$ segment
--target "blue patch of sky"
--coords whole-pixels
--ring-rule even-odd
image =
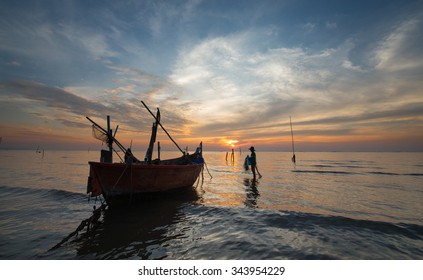
[[[259,33],[270,27],[274,30],[271,36],[262,35],[257,37],[263,40],[256,42],[258,48],[287,48],[300,47],[306,50],[319,51],[330,48],[335,48],[350,38],[356,41],[355,47],[351,52],[351,59],[359,64],[365,64],[368,58],[362,56],[363,51],[373,48],[376,40],[384,37],[394,24],[421,7],[420,1],[339,1],[335,0],[315,1],[300,0],[290,1],[255,1],[251,0],[235,1],[202,1],[192,5],[192,10],[187,11],[188,1],[4,1],[2,16],[3,20],[18,20],[24,23],[45,23],[59,28],[67,28],[66,32],[75,32],[75,38],[83,31],[103,36],[105,44],[115,53],[103,58],[114,63],[150,71],[155,74],[168,74],[180,48],[211,37],[227,36],[252,29]],[[62,84],[104,79],[112,71],[104,67],[103,62],[92,57],[68,38],[56,34],[57,44],[66,50],[69,59],[50,58],[50,62],[41,57],[26,57],[15,52],[2,51],[1,61],[3,78],[19,78],[23,76],[50,83],[49,77],[56,76],[57,84]],[[137,51],[126,46],[128,42],[143,49],[144,57]],[[159,30],[154,30],[153,21],[157,18]],[[20,67],[11,64],[12,60],[21,63]]]

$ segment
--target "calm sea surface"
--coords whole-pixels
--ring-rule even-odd
[[[83,221],[92,215],[93,205],[100,206],[100,201],[87,201],[86,186],[90,160],[99,160],[99,151],[46,151],[44,157],[32,151],[13,151],[1,150],[0,155],[0,259],[423,259],[423,153],[296,153],[297,165],[290,162],[291,153],[257,151],[258,168],[263,177],[254,183],[251,172],[243,171],[243,162],[247,153],[236,153],[234,163],[225,161],[226,152],[204,152],[207,166],[213,178],[205,170],[204,179],[193,190],[170,195],[126,209],[106,209],[96,224],[88,232],[86,228],[64,242],[60,243],[78,228]],[[179,156],[176,152],[168,156]]]

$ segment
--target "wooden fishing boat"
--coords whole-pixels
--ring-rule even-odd
[[[90,168],[87,187],[87,192],[92,197],[103,196],[108,205],[112,205],[133,203],[138,198],[170,191],[194,186],[204,166],[204,160],[202,156],[202,142],[193,154],[189,154],[181,150],[182,156],[178,158],[164,160],[158,159],[152,160],[152,152],[154,143],[156,138],[157,128],[159,124],[173,141],[174,141],[160,123],[160,113],[159,109],[156,116],[146,107],[157,121],[153,125],[152,133],[148,150],[144,161],[140,161],[133,156],[130,150],[123,147],[112,134],[110,127],[110,119],[108,116],[107,127],[107,131],[87,117],[93,124],[93,131],[96,130],[104,137],[99,137],[109,144],[109,150],[101,150],[100,162],[89,162]],[[117,144],[121,151],[125,151],[125,160],[120,159],[122,162],[114,163],[112,159],[113,152],[116,152],[112,146],[113,143]]]
[[[170,160],[165,160],[155,163],[148,164],[142,163],[117,163],[89,162],[90,168],[90,174],[87,187],[87,191],[93,197],[102,195],[110,206],[125,201],[130,201],[135,198],[139,198],[141,195],[178,189],[193,186],[200,174],[202,170],[204,162],[200,154],[194,154],[188,156]]]

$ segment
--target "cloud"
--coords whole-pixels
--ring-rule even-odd
[[[375,50],[383,60],[374,68],[363,68],[359,65],[354,65],[350,58],[351,52],[355,47],[354,40],[348,39],[336,48],[317,50],[310,50],[298,47],[288,48],[284,47],[262,50],[257,44],[265,33],[252,30],[221,37],[208,38],[189,48],[182,48],[170,78],[187,91],[186,96],[195,101],[197,110],[193,113],[201,120],[195,128],[195,133],[209,135],[216,134],[246,137],[259,136],[264,137],[287,133],[287,118],[294,114],[305,135],[319,130],[321,134],[336,135],[346,133],[351,130],[342,126],[346,122],[354,126],[354,131],[358,131],[360,123],[369,122],[386,119],[405,118],[412,119],[421,124],[422,108],[412,102],[423,102],[422,98],[419,94],[422,84],[412,78],[387,78],[381,73],[395,60],[404,62],[402,52],[405,34],[410,41],[406,44],[414,47],[420,39],[409,38],[417,23],[407,21],[398,29]],[[316,126],[323,126],[331,124],[331,128],[316,130]],[[407,120],[402,123],[407,125],[408,129],[414,129]],[[421,67],[418,63],[412,67]],[[400,31],[407,33],[400,36]]]
[[[169,79],[162,77],[129,67],[117,66],[108,63],[107,67],[115,71],[115,74],[119,77],[115,82],[118,87],[105,90],[103,98],[113,100],[119,104],[119,102],[127,103],[129,108],[123,108],[129,113],[133,113],[131,124],[132,127],[139,127],[140,120],[142,124],[151,124],[151,118],[148,113],[143,115],[144,109],[140,102],[142,99],[154,112],[156,107],[160,108],[162,112],[162,118],[163,122],[169,125],[169,129],[175,133],[180,134],[185,134],[189,131],[188,127],[192,121],[187,116],[191,110],[192,102],[181,98],[183,94],[183,89]]]
[[[88,116],[103,120],[106,115],[111,115],[114,122],[120,125],[120,131],[124,133],[139,133],[144,136],[149,134],[153,119],[140,103],[143,99],[155,114],[155,107],[162,107],[162,122],[173,135],[185,135],[190,132],[188,126],[189,122],[186,117],[184,111],[190,104],[178,103],[176,98],[172,97],[172,85],[155,76],[146,74],[129,68],[121,67],[114,67],[121,75],[122,79],[118,81],[116,88],[105,89],[96,95],[89,94],[92,88],[69,88],[65,89],[28,81],[14,81],[0,82],[0,98],[17,107],[19,111],[32,116],[34,124],[41,126],[54,126],[54,122],[62,125],[61,129],[66,128],[70,129],[88,127],[90,123],[83,117]],[[14,120],[20,112],[9,110],[1,113],[3,119]],[[134,83],[139,77],[143,79]]]
[[[366,72],[366,70],[365,70],[361,67],[357,65],[354,65],[351,61],[347,59],[348,60],[343,61],[342,65],[344,68],[354,70],[360,72]]]
[[[329,29],[336,29],[338,26],[336,22],[331,21],[327,21],[326,23],[326,27]]]
[[[9,65],[17,66],[21,66],[22,64],[18,61],[14,60],[10,62],[9,61]]]
[[[423,23],[421,15],[420,17],[411,18],[403,22],[380,43],[379,47],[375,50],[376,68],[385,71],[396,71],[417,69],[421,69],[423,66],[423,58],[421,45],[423,41]]]
[[[300,101],[309,97],[308,93],[298,90],[302,88],[311,88],[322,83],[332,75],[329,70],[317,68],[332,56],[330,49],[319,53],[309,53],[299,48],[285,48],[271,49],[263,52],[253,46],[258,39],[256,34],[250,33],[243,33],[231,36],[208,39],[189,49],[182,51],[173,71],[171,78],[175,83],[182,86],[190,93],[186,95],[197,101],[206,123],[226,120],[240,121],[244,119],[247,124],[254,117],[260,117],[265,121],[271,116],[277,117],[280,111],[296,105]],[[313,99],[320,99],[317,95]]]
[[[26,9],[21,9],[13,14],[8,14],[4,17],[0,17],[0,42],[0,52],[11,61],[16,61],[20,63],[20,67],[9,67],[2,72],[3,79],[31,79],[42,83],[69,86],[92,84],[106,75],[107,68],[102,67],[101,60],[108,59],[120,59],[121,53],[115,50],[117,35],[112,32],[99,32],[98,27],[87,23],[87,19],[83,18],[84,13],[80,15],[70,16],[67,11],[54,9],[55,5],[48,9],[44,10],[40,8],[42,5],[33,8],[29,5]],[[52,16],[53,11],[57,12],[57,17]],[[90,17],[90,22],[95,20]]]
[[[0,51],[3,55],[0,88],[4,111],[0,114],[9,121],[15,109],[15,118],[22,113],[30,124],[64,130],[84,127],[84,114],[102,118],[109,113],[120,125],[122,134],[128,135],[142,130],[149,134],[152,118],[139,102],[143,99],[154,112],[156,107],[161,107],[163,124],[175,135],[188,139],[190,135],[209,137],[218,141],[230,136],[242,143],[259,139],[267,143],[281,135],[289,134],[288,118],[293,115],[299,135],[359,135],[373,131],[379,133],[395,130],[415,130],[421,127],[422,82],[422,19],[421,12],[407,13],[412,5],[407,5],[394,17],[387,18],[394,9],[390,4],[376,11],[368,9],[355,18],[356,10],[332,8],[306,3],[280,3],[271,6],[266,3],[245,2],[227,3],[200,1],[186,1],[176,4],[171,1],[111,2],[100,6],[84,2],[68,2],[64,4],[42,3],[22,9],[21,5],[8,5],[4,11],[0,11]],[[313,11],[313,17],[308,13],[311,6]]]
[[[40,101],[46,104],[47,107],[58,110],[63,110],[69,113],[79,115],[87,115],[92,112],[97,114],[102,113],[110,109],[105,106],[76,95],[59,88],[49,86],[39,83],[27,81],[11,81],[9,82],[0,82],[0,88],[2,95],[13,99],[19,96],[32,101]]]
[[[72,28],[68,25],[63,25],[54,32],[66,39],[66,41],[75,47],[85,51],[92,59],[111,58],[120,56],[119,54],[110,47],[108,42],[109,40],[106,35],[97,33],[93,30],[87,30],[79,26],[77,29]]]
[[[357,114],[340,116],[333,116],[326,118],[319,118],[311,120],[297,121],[296,125],[301,127],[313,125],[326,126],[341,126],[345,128],[349,127],[353,127],[356,129],[370,127],[373,129],[385,130],[385,134],[392,133],[384,127],[390,127],[397,132],[404,130],[414,126],[416,132],[423,128],[423,102],[416,103],[409,103],[390,108],[385,110],[381,109],[377,111],[357,112]]]
[[[309,23],[304,24],[302,27],[305,31],[306,33],[310,33],[314,31],[316,27],[316,24],[308,22]]]

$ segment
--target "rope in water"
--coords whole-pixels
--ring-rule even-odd
[[[106,204],[102,204],[99,208],[95,209],[95,205],[94,208],[93,215],[87,219],[83,220],[76,230],[71,233],[60,242],[54,246],[50,249],[48,251],[54,250],[60,247],[70,239],[74,236],[76,235],[86,227],[88,231],[90,229],[90,225],[95,224],[101,216],[102,212],[106,209],[107,205]]]

